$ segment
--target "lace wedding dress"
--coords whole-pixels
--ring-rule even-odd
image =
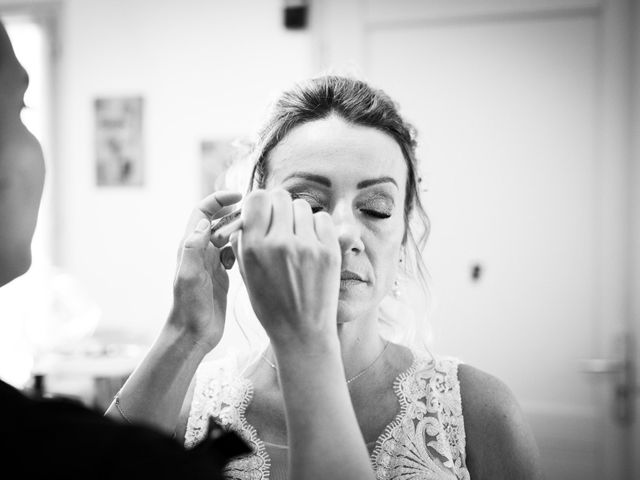
[[[400,409],[394,420],[386,427],[375,443],[368,445],[371,459],[377,479],[420,480],[470,479],[465,462],[465,435],[459,383],[457,372],[459,361],[445,357],[430,358],[415,353],[412,365],[397,377],[393,387],[399,401]],[[187,426],[185,445],[192,448],[206,434],[209,417],[213,416],[224,428],[236,431],[250,444],[253,452],[232,461],[225,470],[225,478],[233,480],[286,480],[286,449],[263,441],[259,438],[255,429],[245,419],[245,411],[253,396],[253,387],[250,380],[241,376],[239,371],[230,363],[221,362],[199,371]]]

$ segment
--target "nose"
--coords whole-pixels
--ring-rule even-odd
[[[338,239],[342,254],[350,252],[359,253],[363,252],[365,248],[362,239],[362,235],[361,226],[350,205],[344,203],[340,203],[335,206],[332,214],[332,218],[337,231]]]

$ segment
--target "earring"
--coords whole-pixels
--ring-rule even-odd
[[[395,279],[394,282],[392,289],[392,295],[397,299],[401,297],[400,283],[398,279]]]
[[[394,298],[399,299],[401,295],[399,276],[394,281],[392,289],[392,294]],[[398,260],[401,271],[405,266],[406,251],[404,247],[401,247],[399,258]]]

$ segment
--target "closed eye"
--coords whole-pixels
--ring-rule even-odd
[[[376,211],[378,210],[365,209],[361,209],[361,213],[362,212],[367,215],[378,219],[383,219],[390,218],[391,214],[386,212]]]

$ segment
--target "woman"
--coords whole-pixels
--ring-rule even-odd
[[[287,463],[291,458],[290,478],[303,448],[306,456],[299,473],[313,467],[330,479],[356,464],[361,466],[364,450],[378,478],[540,479],[537,447],[514,398],[506,386],[492,376],[448,358],[435,358],[426,350],[389,340],[389,318],[380,310],[386,298],[396,290],[398,276],[416,276],[420,271],[420,242],[413,241],[415,226],[421,224],[425,238],[429,224],[420,202],[413,130],[399,115],[393,102],[382,92],[354,79],[331,76],[314,79],[282,95],[257,142],[251,192],[244,199],[240,219],[216,231],[211,247],[214,281],[227,282],[217,259],[218,249],[230,241],[254,311],[269,336],[270,344],[257,360],[248,365],[222,361],[202,368],[187,393],[187,384],[194,376],[197,366],[191,349],[167,353],[170,337],[162,333],[150,353],[152,359],[138,369],[122,391],[121,399],[140,418],[176,431],[189,447],[199,439],[210,415],[251,443],[254,453],[230,463],[227,478],[285,479]],[[186,320],[182,328],[199,333],[192,342],[208,352],[217,345],[221,334],[225,296],[215,290],[212,304],[203,309],[203,318]],[[184,375],[179,391],[170,391],[171,404],[155,401],[165,378],[170,386],[176,384],[165,370]],[[298,434],[300,421],[318,434],[310,440]],[[196,290],[188,292],[198,302],[212,299]],[[307,408],[285,410],[295,399]],[[185,407],[177,413],[186,391]],[[342,478],[365,478],[351,473]]]

